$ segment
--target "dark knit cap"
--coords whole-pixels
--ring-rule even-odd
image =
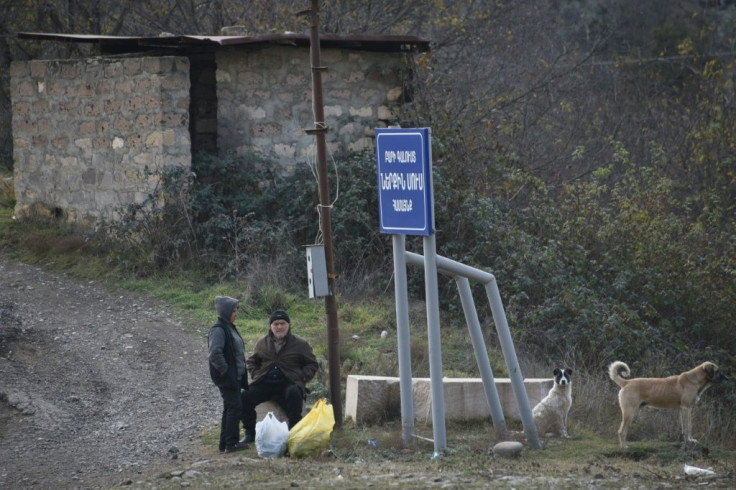
[[[271,315],[269,321],[269,325],[273,323],[274,321],[279,320],[284,320],[288,323],[290,324],[290,318],[288,314],[284,311],[282,310],[275,310]]]

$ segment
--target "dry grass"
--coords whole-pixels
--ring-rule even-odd
[[[504,488],[700,488],[704,482],[711,488],[733,488],[736,478],[733,470],[736,459],[736,452],[699,445],[685,445],[675,442],[649,441],[633,442],[630,450],[620,451],[614,437],[600,438],[591,432],[575,427],[572,439],[545,438],[543,450],[525,449],[516,460],[494,456],[492,449],[497,441],[489,421],[447,424],[447,448],[439,458],[433,458],[434,448],[431,442],[418,440],[408,449],[402,449],[400,423],[366,426],[347,425],[333,433],[328,450],[319,457],[295,460],[287,457],[274,460],[260,460],[254,447],[235,455],[218,455],[216,447],[216,428],[203,437],[201,460],[195,466],[200,473],[191,482],[193,486],[218,488],[256,485],[260,488]],[[683,470],[684,464],[713,469],[717,476],[704,480],[686,476]],[[162,478],[140,482],[140,487],[179,488],[181,480],[172,480],[169,473]],[[431,437],[431,427],[417,427],[418,434]],[[183,461],[175,474],[180,474],[190,466]]]
[[[8,177],[0,177],[0,206],[6,207],[10,207],[14,204],[15,198],[15,194],[13,182],[12,178]]]

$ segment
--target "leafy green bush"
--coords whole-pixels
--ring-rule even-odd
[[[617,358],[656,363],[668,359],[683,369],[707,358],[720,363],[729,371],[736,365],[734,337],[727,332],[736,319],[734,275],[736,268],[734,220],[723,220],[721,203],[692,209],[672,181],[650,167],[631,165],[629,154],[621,144],[610,140],[611,159],[620,169],[602,168],[552,194],[546,184],[510,171],[497,184],[526,187],[523,205],[510,206],[488,194],[463,187],[445,176],[442,166],[435,167],[435,187],[439,254],[491,271],[497,279],[514,339],[541,359],[568,359],[586,369],[599,370]],[[444,311],[458,310],[457,293],[448,281],[441,296]],[[477,289],[476,298],[483,298],[483,291]]]
[[[105,227],[109,240],[114,240],[120,263],[136,272],[195,269],[217,279],[254,279],[285,285],[306,284],[306,260],[302,246],[322,242],[317,184],[314,171],[306,165],[298,165],[290,176],[279,173],[281,169],[255,155],[222,158],[209,154],[199,154],[191,174],[179,168],[166,169],[160,176],[160,186],[143,203],[129,206],[121,211],[122,219]],[[330,177],[332,204],[330,208],[333,237],[335,269],[338,273],[338,284],[344,292],[364,292],[372,288],[375,279],[390,270],[390,239],[377,231],[377,195],[375,191],[375,164],[370,153],[352,155],[334,165],[335,172]]]
[[[702,224],[708,220],[707,212],[693,219],[675,195],[670,181],[646,167],[627,169],[619,181],[609,186],[595,180],[570,186],[560,204],[559,227],[564,242],[585,249],[587,267],[577,269],[576,274],[595,287],[609,303],[617,303],[625,307],[621,329],[642,335],[630,340],[646,342],[670,351],[698,353],[707,346],[733,348],[733,340],[728,341],[727,325],[732,324],[736,318],[733,307],[734,293],[732,272],[736,263],[734,256],[725,252],[733,246],[733,230],[725,234],[723,229],[709,229]],[[617,353],[629,353],[630,342],[626,342]]]
[[[692,210],[680,199],[672,182],[650,167],[634,166],[622,144],[610,141],[611,157],[623,170],[603,168],[551,195],[544,184],[515,171],[501,179],[527,189],[523,207],[511,206],[484,193],[459,186],[441,164],[434,169],[438,253],[495,274],[515,340],[542,356],[567,359],[598,370],[614,359],[645,359],[653,353],[692,365],[707,349],[712,360],[730,365],[734,339],[727,330],[734,324],[734,247],[734,227],[725,226],[719,203]],[[173,170],[162,175],[160,192],[141,205],[129,208],[125,219],[114,231],[128,249],[121,260],[139,261],[136,269],[194,268],[215,279],[245,280],[257,289],[273,286],[297,291],[307,286],[303,246],[321,240],[315,172],[307,165],[298,165],[291,175],[280,175],[273,166],[255,156],[224,159],[205,154],[197,159],[194,176]],[[385,294],[392,272],[390,236],[379,234],[374,156],[368,151],[335,162],[330,175],[334,255],[340,293]],[[462,313],[453,280],[440,280],[442,310],[454,316]],[[409,274],[410,297],[423,299],[423,272]],[[475,284],[480,312],[485,324],[492,324],[483,290]],[[410,238],[406,247],[419,253],[420,239]]]

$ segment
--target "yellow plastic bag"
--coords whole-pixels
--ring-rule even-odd
[[[291,457],[298,458],[308,456],[315,456],[320,454],[327,446],[329,442],[331,433],[335,424],[334,413],[332,405],[327,403],[325,398],[321,398],[314,405],[307,415],[299,422],[291,428],[288,443],[288,451]]]

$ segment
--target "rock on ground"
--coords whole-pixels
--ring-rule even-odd
[[[500,442],[493,446],[493,455],[502,457],[507,458],[513,458],[517,457],[521,454],[523,447],[522,443],[515,441],[504,441]]]

